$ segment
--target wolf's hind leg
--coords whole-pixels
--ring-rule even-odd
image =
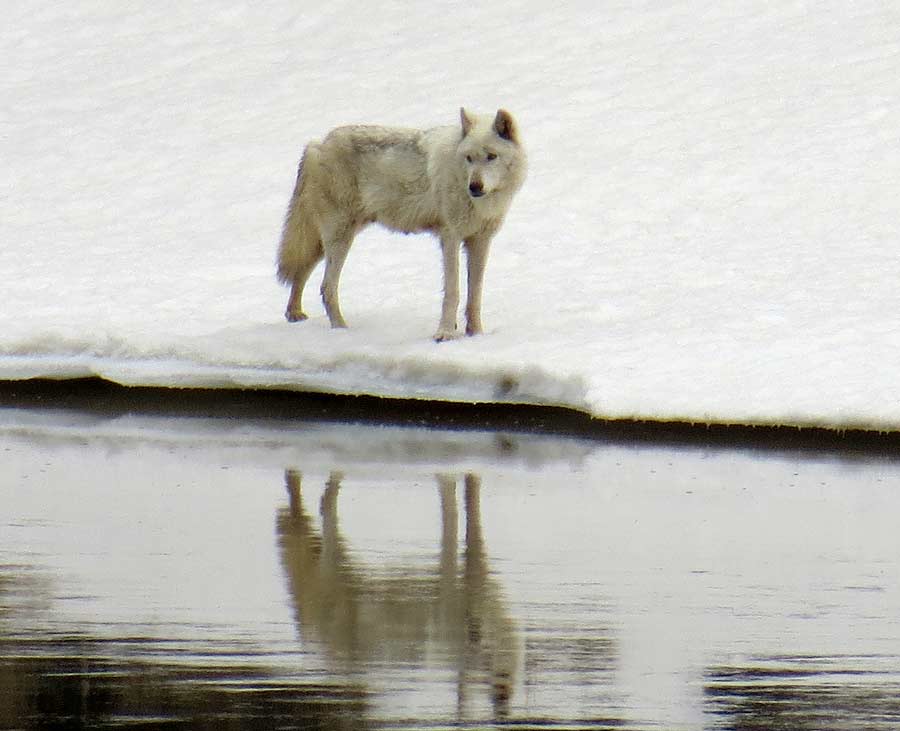
[[[339,286],[341,271],[352,243],[356,231],[352,230],[342,231],[340,235],[332,238],[325,246],[325,257],[326,263],[321,292],[325,309],[333,328],[346,328],[347,324],[342,315],[339,300]]]
[[[300,322],[306,320],[308,317],[302,310],[301,302],[302,298],[303,287],[296,282],[294,282],[291,289],[285,313],[285,317],[288,322]]]
[[[294,275],[292,279],[292,285],[285,313],[285,316],[288,322],[299,322],[307,319],[307,315],[302,311],[302,297],[304,289],[310,275],[315,267],[322,258],[323,255],[321,245],[318,250],[318,254],[300,267]]]

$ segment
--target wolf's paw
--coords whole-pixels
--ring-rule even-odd
[[[440,327],[433,337],[436,342],[444,342],[456,339],[459,337],[459,333],[455,327],[451,328]]]
[[[309,318],[303,311],[297,312],[288,309],[285,313],[285,317],[288,322],[301,322]]]

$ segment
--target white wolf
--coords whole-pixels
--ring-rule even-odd
[[[362,126],[337,127],[320,142],[310,142],[304,151],[284,225],[278,256],[278,280],[292,287],[285,315],[292,322],[306,319],[301,303],[304,286],[317,263],[324,257],[326,262],[321,294],[332,327],[347,327],[339,305],[338,289],[341,270],[356,233],[375,221],[390,229],[406,233],[429,231],[439,236],[443,258],[444,288],[441,319],[434,339],[441,341],[456,337],[459,300],[459,250],[461,242],[466,248],[468,284],[466,311],[466,334],[482,333],[481,302],[483,276],[490,241],[500,227],[513,198],[525,180],[526,159],[512,115],[501,109],[493,116],[479,116],[460,109],[461,124],[424,130]]]

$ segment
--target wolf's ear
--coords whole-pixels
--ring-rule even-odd
[[[517,126],[511,114],[505,110],[499,109],[494,121],[494,128],[498,136],[515,143],[519,142]]]
[[[474,120],[468,113],[464,108],[460,108],[460,116],[463,136],[465,137],[470,131],[474,124]]]

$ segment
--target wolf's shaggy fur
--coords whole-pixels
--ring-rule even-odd
[[[376,221],[389,229],[405,233],[430,232],[439,236],[443,256],[444,290],[441,319],[434,339],[440,341],[456,337],[459,296],[459,244],[466,248],[468,283],[466,311],[466,334],[481,334],[481,291],[488,248],[526,174],[526,159],[515,122],[509,113],[501,109],[494,117],[473,115],[462,109],[459,125],[420,130],[366,126],[339,127],[319,142],[310,142],[304,151],[284,225],[278,256],[278,279],[292,287],[285,315],[290,322],[306,319],[301,303],[303,289],[313,269],[324,256],[326,263],[321,295],[332,327],[347,327],[340,308],[338,289],[341,269],[356,233]]]

